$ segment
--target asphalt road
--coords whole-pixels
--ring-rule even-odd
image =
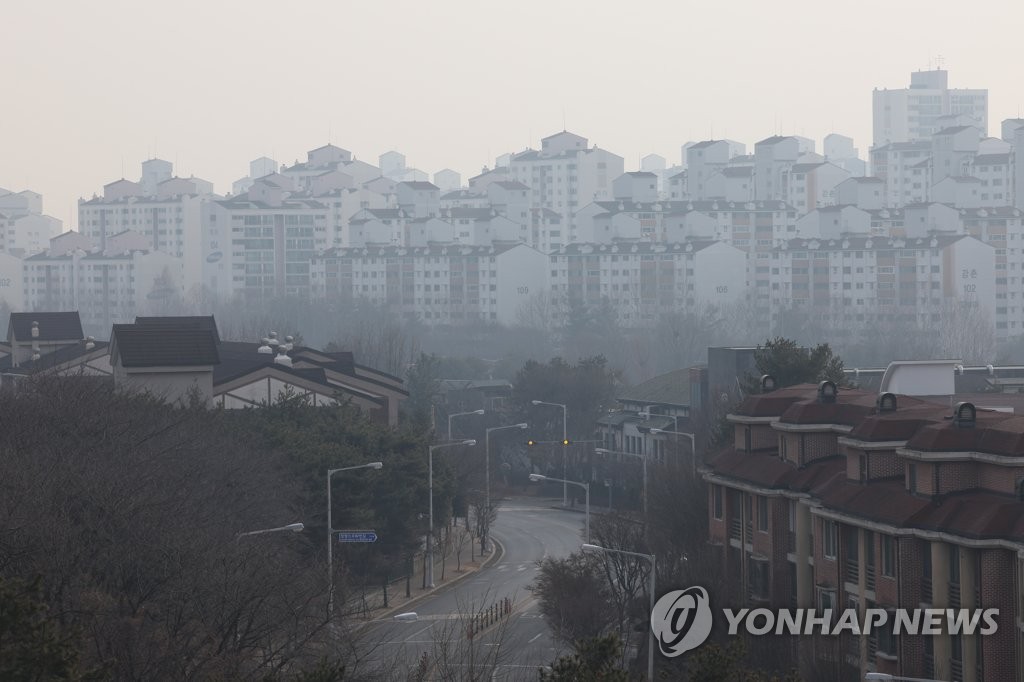
[[[362,641],[367,649],[371,667],[390,666],[394,678],[402,678],[425,653],[434,666],[493,668],[495,680],[537,680],[537,668],[551,662],[563,652],[553,639],[532,595],[527,588],[536,575],[536,561],[547,556],[563,557],[580,547],[584,514],[557,508],[560,500],[527,498],[504,501],[500,507],[491,534],[504,546],[504,554],[497,562],[410,607],[417,615],[417,620],[408,622],[384,621],[372,625],[363,631]],[[466,635],[470,623],[467,615],[507,598],[514,604],[512,616],[469,639]]]

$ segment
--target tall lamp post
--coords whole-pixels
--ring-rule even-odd
[[[502,426],[487,428],[485,431],[485,481],[486,479],[485,491],[486,501],[485,514],[490,514],[491,502],[490,489],[490,469],[489,440],[491,432],[508,429],[524,429],[528,428],[528,423],[518,423],[520,424]],[[489,547],[489,521],[485,526],[483,541],[483,549],[486,551]]]
[[[458,446],[474,446],[477,442],[471,438],[463,441],[433,445],[428,446],[428,471],[429,478],[428,482],[429,492],[429,530],[427,538],[427,552],[428,556],[427,575],[428,586],[431,588],[435,587],[433,576],[433,563],[434,559],[433,550],[433,532],[434,528],[433,513],[433,492],[432,488],[433,474],[432,457],[435,449]]]
[[[561,482],[564,484],[570,484],[582,487],[585,491],[586,495],[585,499],[586,503],[585,510],[585,536],[588,543],[590,539],[590,483],[573,481],[568,481],[564,479],[549,477],[539,474],[530,474],[529,479],[534,482],[547,481]]]
[[[643,510],[645,521],[648,517],[648,493],[647,456],[642,454],[625,452],[626,451],[616,451],[603,448],[595,448],[596,453],[602,455],[619,455],[640,458],[642,462],[643,480]]]
[[[650,563],[650,577],[649,581],[650,603],[650,609],[652,613],[655,603],[656,568],[656,559],[654,555],[609,548],[591,544],[582,544],[582,550],[590,552],[615,553],[643,559]],[[649,682],[654,682],[654,632],[649,622],[648,665],[647,678]]]
[[[328,586],[328,615],[333,618],[333,548],[332,501],[331,478],[335,473],[367,468],[378,470],[383,467],[383,463],[378,461],[352,466],[327,470],[327,552],[329,581]]]
[[[448,416],[448,425],[447,438],[450,442],[452,439],[452,419],[455,417],[471,415],[481,415],[485,414],[485,410],[481,409],[473,411],[452,414]]]
[[[305,527],[303,523],[299,522],[279,527],[251,531],[239,533],[236,536],[236,542],[243,537],[265,534],[285,531],[302,532]]]
[[[534,406],[541,405],[556,406],[562,408],[563,424],[563,440],[563,478],[567,475],[566,463],[566,459],[567,423],[567,406],[562,404],[537,400],[530,401]],[[568,502],[567,495],[567,486],[563,484],[563,506],[567,506]]]
[[[696,460],[697,456],[695,434],[686,432],[672,431],[656,428],[651,428],[649,433],[656,434],[664,434],[688,437],[691,443],[691,456],[693,476],[696,476]]]

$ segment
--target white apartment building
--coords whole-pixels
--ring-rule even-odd
[[[964,175],[974,157],[978,154],[980,141],[980,131],[974,126],[955,126],[940,130],[932,136],[932,171],[931,180],[934,184],[947,177]]]
[[[885,204],[885,181],[880,178],[872,176],[855,176],[846,179],[836,185],[834,194],[836,205],[853,205],[866,210],[881,209]]]
[[[819,207],[835,204],[835,189],[838,184],[850,177],[849,172],[831,163],[825,162],[796,163],[782,174],[783,190],[783,197],[802,215]]]
[[[892,143],[874,148],[870,151],[872,175],[885,182],[885,207],[897,208],[906,204],[926,201],[928,189],[931,185],[930,164],[932,145],[930,141]]]
[[[748,202],[754,199],[753,176],[753,166],[727,166],[712,174],[703,184],[704,199],[716,199],[731,202]]]
[[[202,283],[204,258],[208,252],[203,237],[203,203],[214,194],[212,183],[196,178],[164,177],[170,174],[170,163],[157,159],[152,159],[143,163],[143,179],[137,183],[123,179],[104,185],[103,196],[94,196],[90,199],[79,199],[78,208],[79,230],[101,249],[106,249],[108,237],[128,231],[138,233],[146,239],[150,250],[164,252],[176,258],[182,270],[177,277],[190,293]]]
[[[701,307],[728,305],[744,300],[746,296],[746,255],[740,250],[721,241],[691,240],[685,242],[600,244],[575,243],[549,255],[549,308],[553,323],[563,325],[566,311],[579,306],[610,309],[624,326],[654,326],[662,315],[682,311],[694,311]]]
[[[151,248],[148,237],[132,231],[107,236],[105,249],[98,247],[88,237],[74,232],[66,233],[52,240],[50,249],[24,260],[23,274],[24,310],[32,311],[77,310],[88,333],[98,336],[106,336],[112,324],[129,322],[137,315],[164,315],[181,302],[185,292],[181,278],[182,267],[178,258]]]
[[[43,204],[41,194],[28,190],[14,192],[0,187],[0,251],[22,257],[34,254],[46,249],[51,238],[58,235],[62,230],[62,222],[54,217],[43,214]]]
[[[965,115],[984,137],[988,133],[988,91],[984,89],[949,89],[948,84],[948,71],[940,70],[912,72],[910,88],[892,90],[876,88],[873,93],[873,148],[891,144],[927,140],[942,127],[942,117],[953,115]]]
[[[307,152],[307,160],[303,162],[296,161],[293,165],[282,168],[280,173],[285,176],[291,178],[296,189],[308,192],[313,191],[312,183],[315,178],[331,171],[343,170],[352,160],[352,155],[350,151],[331,144],[328,144]],[[253,180],[265,176],[254,176]]]
[[[542,292],[547,256],[525,244],[495,244],[490,246],[440,245],[411,248],[396,246],[370,246],[360,249],[332,249],[312,260],[312,294],[314,299],[352,303],[363,300],[385,306],[393,312],[411,318],[417,318],[430,325],[468,325],[486,323],[513,324],[517,321],[520,309],[529,302],[530,297]]]
[[[24,264],[22,258],[0,250],[0,307],[5,306],[12,311],[21,311],[24,307]]]
[[[780,136],[776,135],[762,140],[755,144],[754,157],[754,196],[759,201],[775,200],[785,200],[785,188],[784,175],[801,158],[800,140],[794,136]]]
[[[685,192],[678,197],[670,196],[670,198],[701,200],[712,198],[708,191],[706,184],[712,176],[728,166],[731,158],[745,154],[745,145],[729,140],[706,140],[695,143],[686,148],[684,154],[684,160],[686,167],[686,181]]]
[[[979,201],[981,206],[994,207],[1007,206],[1013,204],[1014,160],[1012,152],[986,153],[974,156],[969,165],[966,174],[981,181],[981,185]]]
[[[510,157],[509,177],[528,186],[530,190],[530,209],[545,209],[557,213],[561,218],[559,231],[570,231],[558,241],[551,242],[565,244],[572,240],[573,214],[581,207],[592,201],[612,199],[612,181],[624,173],[624,158],[589,145],[587,139],[569,132],[564,131],[542,139],[540,150],[527,150]]]
[[[996,322],[995,300],[996,287],[995,248],[967,235],[934,235],[929,237],[903,238],[853,236],[832,240],[802,239],[787,241],[772,251],[769,262],[771,289],[770,299],[772,322],[779,325],[785,312],[793,309],[804,310],[835,329],[853,334],[876,322],[900,320],[925,324],[939,320],[944,305],[958,301],[970,301],[984,308],[994,327]]]
[[[318,199],[293,195],[265,178],[257,180],[246,194],[227,199],[208,202],[204,224],[204,246],[208,246],[207,256],[203,260],[203,283],[209,291],[226,299],[239,295],[254,301],[288,297],[308,298],[310,294],[310,259],[326,249],[334,235],[329,225],[329,207]]]

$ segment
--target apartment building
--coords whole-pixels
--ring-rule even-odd
[[[796,136],[780,136],[776,135],[757,142],[754,148],[754,197],[760,201],[775,200],[782,200],[786,199],[784,176],[799,160],[802,155],[800,141]]]
[[[137,182],[121,179],[104,185],[102,196],[78,200],[78,230],[102,250],[106,250],[109,237],[129,231],[144,236],[150,250],[163,252],[178,259],[182,272],[177,276],[189,291],[203,283],[203,261],[208,252],[203,243],[203,203],[213,195],[213,184],[201,179],[173,177],[170,163],[159,159],[150,159],[142,164],[142,178]]]
[[[589,146],[586,138],[564,131],[542,139],[540,151],[529,149],[512,156],[508,168],[508,178],[526,185],[530,188],[530,209],[548,209],[561,216],[562,227],[571,230],[562,244],[568,243],[573,224],[573,216],[578,209],[591,201],[612,199],[612,182],[624,172],[624,158],[607,151]]]
[[[871,169],[874,176],[885,182],[885,206],[892,208],[927,200],[927,191],[931,184],[930,171],[930,162],[932,146],[928,139],[914,142],[895,142],[872,148],[870,152]]]
[[[654,326],[661,315],[681,311],[693,311],[703,306],[724,306],[744,300],[746,296],[746,257],[742,250],[721,241],[690,240],[685,242],[663,243],[640,242],[616,244],[572,244],[551,254],[548,280],[553,319],[561,317],[575,306],[611,309],[619,322],[627,326]]]
[[[759,300],[767,293],[773,327],[782,333],[783,313],[792,310],[804,310],[832,328],[853,334],[875,322],[900,320],[925,325],[939,320],[943,311],[953,304],[963,302],[981,307],[994,330],[998,321],[1005,321],[1005,313],[996,314],[996,250],[991,245],[963,234],[937,234],[930,236],[897,238],[847,235],[837,239],[799,239],[786,241],[771,251],[770,258],[758,258],[755,267],[755,292]]]
[[[831,163],[825,162],[796,163],[782,174],[783,189],[782,193],[788,203],[794,207],[798,214],[802,215],[819,207],[835,204],[835,191],[838,184],[851,177],[849,172]]]
[[[0,187],[0,251],[18,257],[24,257],[38,253],[46,249],[51,238],[57,236],[62,230],[62,222],[54,217],[44,214],[42,196],[30,190],[15,192]]]
[[[546,259],[545,255],[523,243],[498,243],[485,246],[439,245],[411,248],[400,246],[368,246],[364,248],[332,249],[313,258],[311,266],[312,295],[314,299],[352,303],[363,300],[386,307],[396,314],[419,319],[429,325],[467,325],[484,323],[515,324],[522,307],[544,290]]]
[[[310,294],[310,259],[327,249],[333,236],[329,217],[330,207],[317,199],[306,196],[297,196],[269,178],[262,178],[255,181],[246,194],[206,203],[204,246],[209,248],[203,266],[203,283],[208,291],[227,299],[239,294],[249,300],[258,301],[289,297],[309,298]]]
[[[47,251],[25,259],[23,281],[24,309],[30,311],[77,310],[86,332],[96,336],[105,335],[113,324],[128,322],[138,315],[159,314],[181,302],[185,294],[180,260],[164,252],[153,250],[147,237],[131,231],[107,236],[105,249],[95,246],[89,238],[72,231],[54,239]]]
[[[873,148],[891,144],[927,140],[942,127],[943,118],[951,115],[964,117],[986,137],[988,128],[988,91],[984,89],[949,89],[948,84],[948,72],[941,69],[913,72],[909,88],[899,89],[875,89],[873,93]]]
[[[1024,476],[1019,444],[1024,433],[1024,421],[1010,413],[991,411],[966,400],[950,407],[950,396],[920,397],[838,388],[830,382],[772,390],[767,377],[762,393],[746,397],[728,417],[733,426],[734,442],[711,459],[703,473],[709,487],[708,518],[712,547],[729,584],[737,586],[730,598],[745,606],[857,609],[863,618],[865,609],[997,608],[997,632],[986,636],[961,634],[911,635],[885,627],[866,633],[801,638],[795,643],[803,666],[826,659],[837,680],[861,680],[868,671],[919,678],[973,682],[1019,680],[1024,672],[1019,622],[1024,611],[1020,576],[1024,574],[1024,505],[1020,483]],[[934,368],[952,385],[953,361]],[[919,378],[928,362],[908,368]]]

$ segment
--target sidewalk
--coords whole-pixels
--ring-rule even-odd
[[[492,551],[481,558],[479,554],[479,537],[472,536],[472,555],[468,546],[462,551],[461,568],[454,551],[442,560],[441,547],[435,547],[434,578],[435,588],[423,588],[425,563],[423,554],[417,555],[413,563],[413,573],[409,581],[409,596],[406,596],[406,578],[402,577],[389,584],[387,591],[387,607],[384,603],[384,591],[382,586],[367,587],[365,594],[360,592],[358,587],[353,588],[354,593],[346,600],[343,613],[347,618],[361,622],[367,622],[390,618],[392,615],[413,610],[414,605],[431,594],[447,588],[499,559],[504,553],[503,547],[491,537]]]

